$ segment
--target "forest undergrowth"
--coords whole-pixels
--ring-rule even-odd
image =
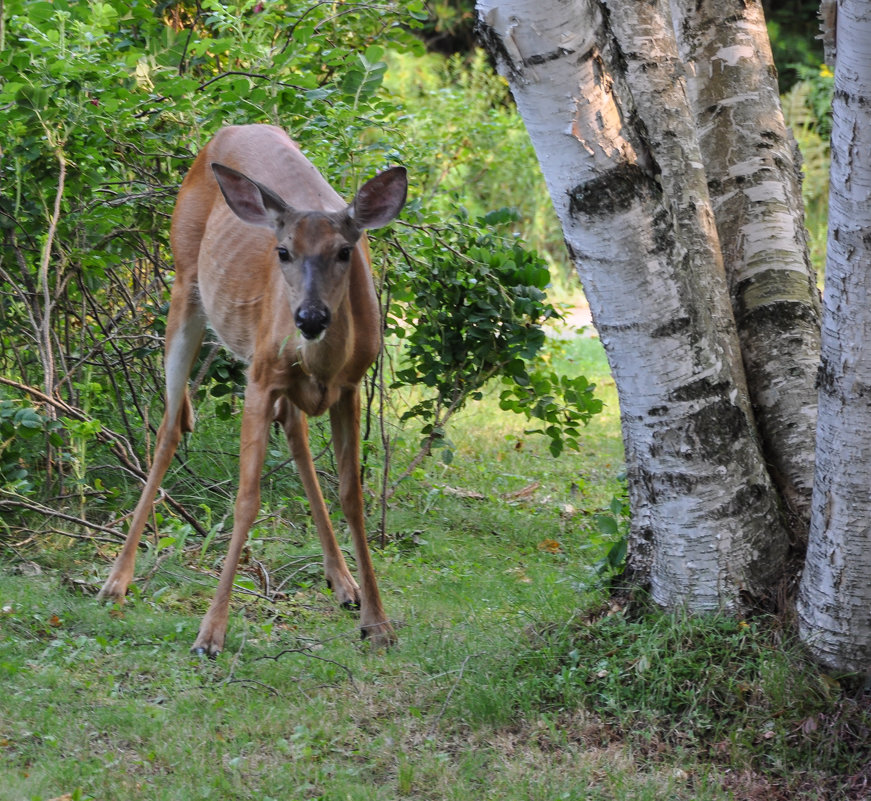
[[[867,694],[847,678],[820,674],[802,653],[784,620],[687,619],[611,593],[609,557],[626,522],[622,505],[621,450],[616,400],[597,338],[571,335],[550,350],[553,359],[572,362],[595,381],[605,409],[586,426],[582,451],[572,459],[553,459],[542,436],[527,433],[516,415],[500,411],[494,392],[461,413],[451,431],[453,460],[428,459],[407,478],[388,505],[388,541],[375,545],[376,570],[400,643],[388,652],[373,650],[359,641],[353,615],[337,608],[323,584],[315,538],[291,467],[284,466],[266,479],[263,514],[251,535],[237,583],[226,651],[213,662],[188,652],[215,583],[227,535],[221,529],[205,540],[157,506],[161,535],[145,544],[128,602],[104,607],[95,597],[117,545],[59,535],[4,545],[0,567],[0,775],[0,799],[399,799],[858,799],[867,797],[870,708]],[[231,436],[202,415],[196,436],[209,442],[210,459],[232,472]],[[370,494],[372,522],[380,518],[375,494]],[[327,479],[331,471],[326,453],[319,462]]]

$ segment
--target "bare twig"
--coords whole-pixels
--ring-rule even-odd
[[[117,534],[115,538],[109,537],[104,537],[97,535],[90,535],[78,534],[49,526],[36,534],[47,533],[54,534],[70,538],[90,541],[95,542],[102,542],[112,544],[120,544],[124,539],[119,540]]]
[[[280,698],[281,696],[277,689],[263,682],[252,679],[227,679],[222,682],[221,685],[237,684],[250,685],[262,688],[266,690],[273,695]]]
[[[291,573],[275,587],[274,593],[282,592],[287,585],[298,575],[307,571],[313,566],[320,567],[321,563],[320,561],[311,561]]]
[[[167,548],[164,552],[158,555],[153,564],[143,576],[138,581],[144,589],[154,577],[166,561],[173,556],[175,552],[175,548]]]
[[[190,387],[189,391],[192,396],[197,392],[203,381],[209,368],[217,356],[221,348],[220,342],[215,342],[208,353]]]
[[[481,656],[484,652],[474,653],[466,656],[457,672],[457,677],[450,689],[438,713],[431,722],[429,730],[430,737],[433,736],[438,725],[445,713],[453,695],[462,680],[467,665],[471,659]]]
[[[84,527],[112,535],[114,539],[107,540],[114,543],[123,542],[123,537],[113,529],[90,522],[85,519],[54,510],[41,504],[18,497],[11,497],[5,490],[0,490],[0,507],[9,506],[28,509],[51,518],[57,518],[75,523]],[[85,539],[97,539],[92,536]],[[72,533],[67,536],[77,536]],[[67,533],[59,531],[55,533]]]
[[[224,684],[229,683],[234,680],[233,677],[234,673],[242,652],[247,642],[247,625],[244,625],[242,632],[242,639],[239,647],[234,654],[229,667],[227,678],[222,683]],[[242,612],[244,616],[245,611],[243,608]]]
[[[259,560],[252,558],[251,563],[255,566],[259,577],[264,596],[273,600],[274,594],[271,590],[271,582],[268,570],[264,564]]]
[[[288,654],[300,654],[313,659],[334,665],[345,672],[351,684],[356,691],[360,690],[349,667],[335,660],[319,656],[311,652],[314,644],[306,646],[284,649],[273,655],[264,655],[256,658],[256,660],[271,660],[275,661]]]

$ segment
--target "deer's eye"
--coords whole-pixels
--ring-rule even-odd
[[[281,262],[287,262],[291,261],[291,256],[290,252],[287,248],[283,246],[276,247],[277,254]]]
[[[338,261],[347,262],[351,258],[352,248],[348,246],[343,246],[345,247],[340,248],[337,254]]]

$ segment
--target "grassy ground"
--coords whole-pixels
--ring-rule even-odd
[[[538,437],[524,434],[521,420],[500,413],[492,396],[464,411],[451,432],[456,455],[449,466],[431,459],[399,488],[388,509],[389,544],[374,555],[387,610],[398,621],[400,644],[389,652],[372,651],[359,641],[353,616],[336,608],[322,586],[314,540],[292,482],[267,479],[264,518],[253,533],[241,580],[257,592],[235,594],[226,652],[215,662],[193,657],[188,650],[210,597],[222,551],[220,537],[208,544],[176,525],[175,540],[140,555],[137,584],[123,608],[100,606],[94,598],[115,546],[60,538],[0,549],[0,801],[65,797],[106,801],[376,799],[616,800],[621,799],[867,799],[869,719],[867,699],[847,682],[815,672],[780,621],[691,620],[609,600],[596,565],[612,544],[600,515],[620,488],[621,451],[616,400],[598,341],[579,337],[557,356],[598,382],[607,410],[589,425],[583,452],[553,460]],[[210,441],[208,420],[194,435]],[[372,529],[381,515],[373,498]]]

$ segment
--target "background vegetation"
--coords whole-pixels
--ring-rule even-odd
[[[582,799],[861,798],[869,780],[868,701],[853,680],[818,674],[792,641],[789,620],[685,620],[611,597],[609,583],[621,564],[625,517],[617,404],[599,343],[556,318],[583,303],[564,262],[562,238],[524,132],[501,81],[468,42],[469,5],[236,2],[53,2],[2,0],[0,15],[0,594],[0,798],[406,798]],[[172,270],[167,244],[169,216],[179,183],[198,148],[223,124],[258,121],[285,126],[343,195],[387,162],[408,165],[412,198],[400,222],[373,241],[388,344],[366,387],[364,458],[377,565],[388,610],[402,627],[398,649],[372,654],[356,642],[354,620],[336,609],[324,588],[301,488],[277,438],[267,457],[262,515],[251,535],[235,601],[227,654],[215,663],[196,661],[187,651],[215,583],[235,488],[242,366],[209,341],[193,374],[199,422],[168,476],[128,604],[102,609],[94,601],[141,485],[162,411],[161,349]],[[784,103],[805,157],[808,218],[816,262],[822,271],[826,195],[828,71],[797,45],[801,30],[781,8],[775,42],[797,58]],[[325,423],[316,424],[313,450],[337,519],[334,474]]]

